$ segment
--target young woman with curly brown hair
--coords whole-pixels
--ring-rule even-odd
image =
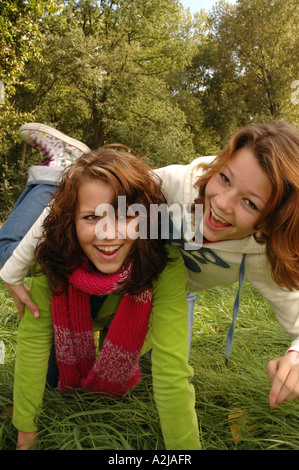
[[[13,422],[18,431],[18,449],[27,449],[38,434],[38,416],[40,412],[50,353],[54,334],[56,358],[58,369],[58,389],[63,392],[81,389],[104,394],[117,398],[136,386],[140,380],[139,357],[151,350],[153,387],[166,449],[200,449],[194,390],[191,384],[192,369],[188,364],[188,340],[186,270],[179,250],[156,238],[149,238],[150,226],[159,222],[152,208],[165,203],[160,184],[146,165],[138,158],[114,148],[103,148],[82,156],[68,168],[50,203],[49,211],[43,222],[43,233],[37,246],[30,295],[39,310],[39,318],[34,318],[27,307],[19,328],[15,374]],[[95,329],[100,331],[100,353],[97,358],[93,334]],[[144,237],[135,236],[140,224],[148,228]],[[140,217],[133,210],[137,205],[143,211]]]

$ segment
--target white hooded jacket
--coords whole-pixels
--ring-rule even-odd
[[[189,287],[191,291],[198,291],[220,286],[230,285],[238,281],[241,262],[244,254],[246,254],[245,265],[245,280],[251,283],[271,305],[279,322],[291,336],[293,341],[290,349],[299,351],[299,291],[290,291],[277,285],[273,279],[271,273],[270,265],[265,254],[265,247],[255,241],[253,235],[239,240],[230,240],[204,244],[199,249],[194,243],[194,251],[189,244],[188,250],[181,249],[189,275]],[[198,195],[198,190],[193,186],[202,172],[200,164],[212,161],[214,157],[200,157],[188,165],[172,165],[156,170],[162,181],[163,190],[169,206],[174,203],[181,204],[192,204]]]

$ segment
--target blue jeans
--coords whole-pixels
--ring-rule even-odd
[[[29,168],[29,176],[26,188],[20,196],[15,205],[9,217],[0,230],[0,270],[14,250],[48,204],[52,195],[56,189],[61,171],[59,168],[37,166]]]

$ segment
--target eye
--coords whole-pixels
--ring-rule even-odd
[[[227,176],[223,173],[219,173],[221,180],[225,183],[229,184],[230,182],[230,181]]]
[[[245,199],[245,202],[247,206],[251,209],[255,211],[258,211],[258,209],[256,205],[250,200],[249,199]]]
[[[99,220],[99,216],[98,216],[94,214],[92,215],[88,215],[84,217],[85,220],[92,221]]]

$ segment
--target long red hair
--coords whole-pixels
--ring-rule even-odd
[[[244,128],[234,134],[227,146],[212,163],[204,166],[203,176],[198,179],[196,186],[199,191],[199,196],[195,203],[204,203],[205,188],[210,178],[219,171],[238,149],[245,147],[252,151],[262,168],[268,176],[272,185],[272,194],[268,203],[256,223],[254,236],[257,242],[265,244],[266,254],[271,266],[272,275],[277,284],[292,290],[299,288],[299,130],[281,120],[266,124],[258,124]]]

